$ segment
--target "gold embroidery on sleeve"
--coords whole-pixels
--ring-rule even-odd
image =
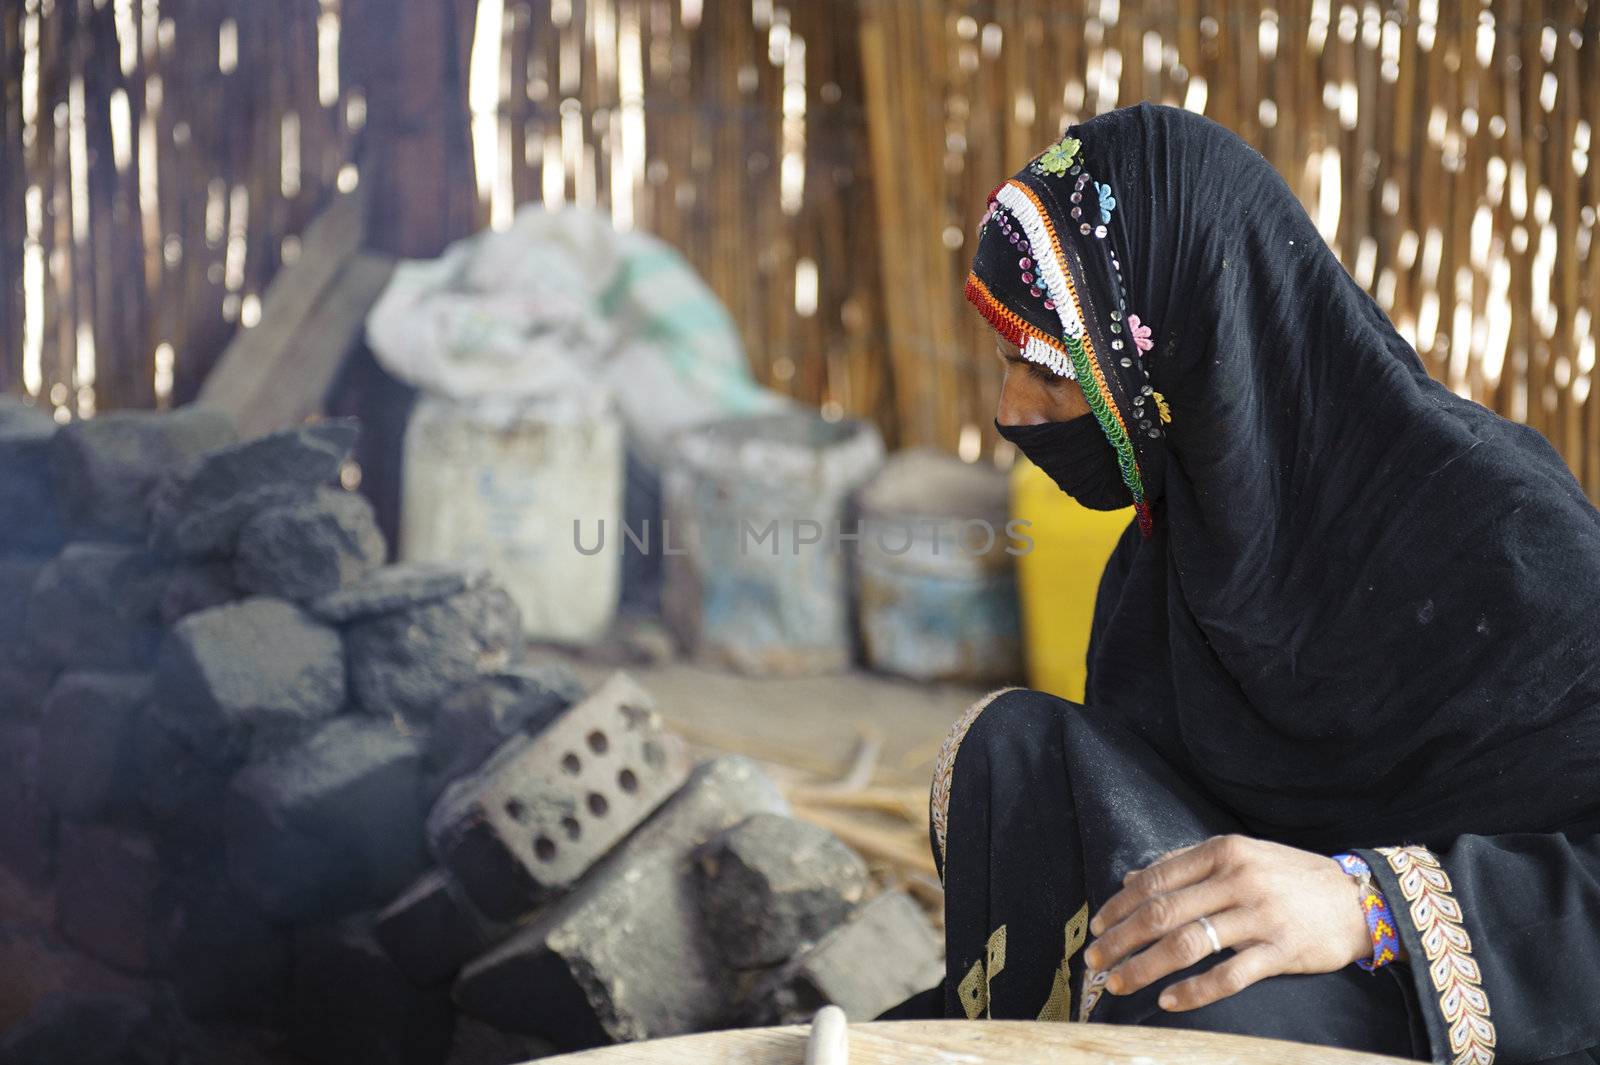
[[[939,852],[941,878],[945,861],[949,803],[953,777],[953,767],[961,742],[980,714],[999,696],[1019,689],[1014,686],[994,691],[971,705],[951,727],[941,747],[935,763],[930,796],[930,817]]]
[[[1409,906],[1409,914],[1425,952],[1429,974],[1447,1030],[1454,1065],[1493,1065],[1497,1037],[1489,1003],[1482,986],[1481,976],[1449,877],[1433,853],[1423,846],[1376,847],[1386,859]]]

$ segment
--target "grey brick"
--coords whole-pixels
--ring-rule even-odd
[[[447,993],[442,990],[415,987],[385,954],[372,935],[370,918],[362,914],[334,924],[297,931],[295,945],[293,1047],[313,1065],[443,1065],[451,1047],[454,1018]]]
[[[0,861],[23,881],[35,887],[43,887],[51,882],[55,873],[56,818],[44,796],[40,779],[41,747],[40,730],[37,725],[0,720],[0,811]]]
[[[491,580],[486,570],[444,563],[406,562],[374,569],[363,580],[313,601],[308,608],[327,621],[341,624],[404,610],[487,586]]]
[[[757,995],[750,1019],[759,1024],[801,1024],[827,1003],[840,1006],[852,1022],[870,1021],[891,1007],[937,984],[943,977],[942,941],[919,906],[905,892],[885,892],[864,905],[849,922],[837,928],[809,951],[787,964]]]
[[[130,816],[137,807],[139,775],[135,741],[149,697],[150,681],[144,673],[74,671],[61,674],[47,696],[42,715],[42,784],[47,799],[59,814],[86,821]]]
[[[735,979],[717,954],[704,927],[696,898],[692,850],[720,831],[757,812],[787,812],[781,793],[752,761],[728,755],[700,767],[674,797],[566,895],[498,947],[472,962],[459,977],[453,993],[460,1008],[506,1031],[540,1035],[565,1049],[674,1035],[721,1026],[731,1019]]]
[[[302,742],[237,773],[230,787],[225,817],[228,865],[235,884],[250,899],[278,921],[307,921],[336,916],[389,899],[423,869],[422,814],[418,798],[418,752],[415,739],[396,730],[390,722],[345,715],[330,722]]]
[[[317,486],[335,482],[359,432],[352,419],[333,419],[287,429],[244,442],[211,450],[166,476],[151,494],[151,542],[163,551],[187,555],[222,555],[231,553],[242,525],[264,507],[308,498]]]
[[[162,871],[151,841],[140,833],[104,826],[77,825],[66,821],[61,828],[59,868],[57,882],[57,926],[64,939],[95,958],[122,969],[142,973],[155,969],[152,932],[157,896],[162,883]]]
[[[842,923],[865,896],[868,886],[867,868],[859,856],[832,834],[818,826],[772,814],[756,814],[710,840],[697,855],[701,905],[710,933],[724,959],[737,970],[764,969],[785,962]]]
[[[521,653],[524,640],[519,612],[508,594],[500,587],[488,585],[424,604],[352,623],[346,630],[351,687],[356,703],[367,712],[386,716],[396,712],[416,722],[428,722],[448,695],[484,674],[505,668]]]
[[[173,566],[170,578],[159,603],[159,615],[163,626],[172,627],[189,615],[209,608],[226,604],[241,598],[241,593],[235,581],[231,562],[217,559],[199,559],[181,562]]]
[[[188,1055],[190,1032],[167,1002],[151,1001],[130,993],[97,993],[70,991],[53,994],[41,1000],[31,1013],[0,1036],[0,1065],[182,1065],[192,1060]]]
[[[29,594],[26,622],[30,647],[39,662],[52,666],[112,669],[148,669],[162,635],[158,606],[170,577],[168,567],[152,554],[132,545],[84,542],[70,544],[40,570]]]
[[[571,671],[557,663],[542,665],[513,665],[484,677],[448,697],[440,707],[430,730],[425,757],[425,792],[431,802],[449,783],[474,772],[507,740],[517,735],[535,735],[584,697],[583,687]]]
[[[65,537],[50,468],[52,441],[58,428],[50,416],[37,408],[8,402],[0,411],[0,551],[18,550],[50,554],[58,549]]]
[[[420,987],[434,986],[449,982],[466,962],[509,934],[510,926],[486,918],[474,908],[446,871],[436,868],[426,873],[375,916],[374,932],[380,943],[408,978]]]
[[[353,583],[384,562],[388,550],[369,503],[361,494],[323,487],[304,502],[269,507],[253,515],[240,529],[235,562],[236,583],[246,591],[298,601],[315,599]]]
[[[338,712],[345,699],[345,663],[339,634],[284,600],[256,597],[194,613],[179,623],[164,641],[157,663],[154,698],[157,716],[195,751],[218,762],[238,761],[258,738],[271,738],[275,733],[293,737]]]
[[[625,674],[618,673],[534,737],[513,737],[477,773],[450,786],[429,813],[427,834],[434,853],[483,912],[496,919],[511,920],[571,885],[681,784],[688,768],[681,741],[663,729],[649,695]]]
[[[218,411],[190,406],[173,412],[117,411],[66,424],[54,436],[50,463],[61,510],[71,535],[78,538],[119,540],[143,543],[148,527],[148,494],[162,474],[210,449],[230,443],[238,438],[230,418]]]
[[[230,882],[224,863],[215,859],[166,877],[156,899],[153,916],[154,954],[187,1015],[199,1019],[266,1025],[281,1023],[288,1009],[292,956],[290,930],[271,921]]]

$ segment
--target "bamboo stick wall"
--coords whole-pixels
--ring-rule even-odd
[[[731,307],[758,377],[829,412],[874,414],[899,443],[933,443],[975,458],[987,449],[996,382],[990,338],[959,297],[972,226],[986,193],[1072,120],[1145,98],[1196,108],[1241,132],[1285,174],[1344,261],[1448,385],[1541,430],[1564,452],[1592,495],[1600,495],[1600,398],[1593,395],[1600,256],[1591,254],[1600,189],[1588,156],[1600,102],[1600,11],[1581,0],[1281,0],[1277,2],[1041,0],[480,0],[470,90],[483,220],[500,225],[520,202],[573,200],[610,210],[619,224],[650,228],[682,248]],[[187,397],[301,228],[351,159],[363,109],[359,89],[337,77],[337,0],[18,0],[1,14],[7,69],[0,157],[0,386],[34,392],[68,413]],[[299,150],[298,188],[285,182],[285,146]]]

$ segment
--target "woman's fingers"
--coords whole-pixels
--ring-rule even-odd
[[[1200,920],[1191,919],[1168,932],[1151,946],[1119,963],[1110,971],[1106,990],[1119,995],[1131,994],[1171,974],[1192,966],[1215,953],[1216,949]],[[1207,915],[1222,947],[1233,946],[1251,939],[1251,919],[1248,911],[1242,908],[1231,908]]]
[[[1269,943],[1260,943],[1249,947],[1198,975],[1178,982],[1162,991],[1157,1003],[1164,1009],[1175,1012],[1196,1009],[1230,996],[1265,978],[1287,972],[1281,951]]]
[[[1095,969],[1109,970],[1137,951],[1203,916],[1208,916],[1233,907],[1238,903],[1228,882],[1212,877],[1172,892],[1147,899],[1123,919],[1109,928],[1087,948],[1085,959]]]
[[[1098,936],[1125,918],[1150,898],[1173,891],[1193,883],[1208,875],[1221,863],[1229,860],[1237,846],[1232,841],[1238,837],[1222,836],[1213,838],[1155,862],[1143,869],[1130,872],[1124,879],[1124,887],[1101,907],[1090,922],[1090,932]]]

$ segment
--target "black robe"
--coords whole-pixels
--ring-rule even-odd
[[[1144,505],[1107,566],[1097,602],[1085,703],[1138,733],[1192,789],[1256,836],[1324,853],[1355,849],[1367,860],[1396,915],[1434,1060],[1522,1065],[1600,1047],[1600,518],[1547,441],[1436,383],[1379,307],[1346,273],[1284,181],[1261,156],[1224,128],[1186,111],[1140,104],[1074,126],[1077,165],[1116,195],[1104,237],[1079,232],[1069,195],[1079,171],[1017,175],[1057,231],[1094,365],[1095,413],[1115,445],[1120,424],[1131,488]],[[988,299],[1014,313],[1030,336],[1057,323],[1015,285],[1016,257],[986,224],[974,269]],[[1152,327],[1154,346],[1125,369],[1113,349],[1130,312]],[[1155,434],[1134,426],[1156,392],[1172,413]]]

